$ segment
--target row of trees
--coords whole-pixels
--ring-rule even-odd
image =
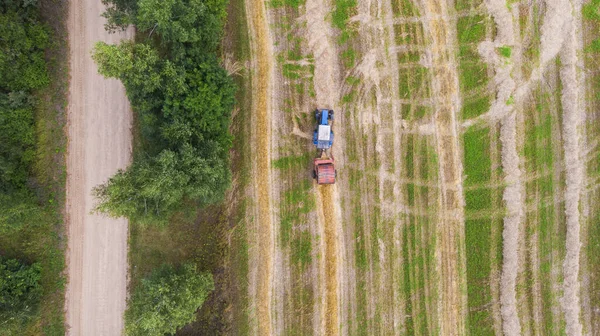
[[[221,201],[230,183],[229,152],[232,141],[229,128],[235,90],[232,80],[218,62],[217,53],[225,17],[226,0],[105,0],[108,31],[121,30],[133,24],[136,28],[136,40],[113,45],[100,42],[95,45],[93,56],[103,76],[120,79],[125,87],[135,115],[136,143],[133,162],[126,170],[119,171],[106,183],[95,188],[95,195],[99,200],[97,210],[116,217],[126,216],[136,225],[166,225],[173,214],[187,207],[197,207]],[[178,267],[162,265],[134,286],[125,316],[125,330],[128,335],[155,335],[174,334],[176,330],[195,320],[195,313],[214,288],[212,274],[198,271],[191,263]]]
[[[138,28],[136,42],[126,41],[118,45],[110,45],[100,42],[95,47],[93,57],[98,64],[100,73],[106,76],[120,79],[124,85],[136,116],[141,145],[136,149],[133,164],[126,170],[120,171],[105,184],[94,189],[99,202],[97,209],[116,217],[124,216],[140,224],[163,224],[188,201],[203,205],[220,201],[230,182],[228,153],[232,139],[228,131],[234,100],[234,84],[219,63],[215,52],[220,40],[226,5],[225,0],[112,0],[106,2],[108,9],[105,15],[108,20],[107,29],[112,30],[124,29],[132,23]]]
[[[0,233],[13,232],[26,225],[37,225],[45,211],[34,191],[35,179],[32,172],[32,167],[36,153],[36,140],[34,122],[34,110],[36,102],[32,93],[47,86],[49,81],[43,50],[49,45],[50,30],[39,21],[39,11],[36,1],[7,0],[0,2],[0,196]],[[0,255],[0,324],[3,330],[12,330],[24,324],[36,311],[41,291],[39,284],[41,268],[37,263],[30,266],[15,259],[3,259]]]

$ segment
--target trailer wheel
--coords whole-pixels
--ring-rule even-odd
[[[316,171],[314,170],[313,169],[312,174],[313,179],[316,179],[317,177]]]

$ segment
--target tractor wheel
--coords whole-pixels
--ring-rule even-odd
[[[335,111],[331,110],[329,112],[329,118],[332,122],[334,119],[334,112]]]

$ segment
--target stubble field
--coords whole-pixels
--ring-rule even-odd
[[[427,0],[293,0],[247,1],[232,1],[226,38],[234,40],[224,48],[240,68],[236,77],[241,86],[234,121],[234,182],[229,210],[233,223],[228,264],[234,301],[229,312],[234,334],[269,335],[563,335],[594,335],[600,333],[600,195],[599,107],[600,95],[598,3],[563,0],[533,1],[463,0],[449,1]],[[315,107],[336,110],[334,155],[338,174],[335,186],[317,186],[311,175],[312,159],[318,154],[311,142]]]

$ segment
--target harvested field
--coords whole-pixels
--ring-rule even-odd
[[[600,157],[598,115],[600,104],[600,17],[597,13],[600,2],[581,3],[577,1],[417,0],[273,0],[265,2],[245,2],[252,49],[248,70],[253,84],[245,99],[251,102],[252,132],[239,134],[250,144],[252,182],[233,195],[237,204],[245,204],[247,243],[231,245],[247,254],[247,275],[238,279],[241,297],[247,297],[248,326],[242,335],[594,335],[600,332],[600,204]],[[316,108],[335,109],[333,153],[338,176],[334,186],[319,186],[311,179],[312,159],[318,155],[312,143]]]

